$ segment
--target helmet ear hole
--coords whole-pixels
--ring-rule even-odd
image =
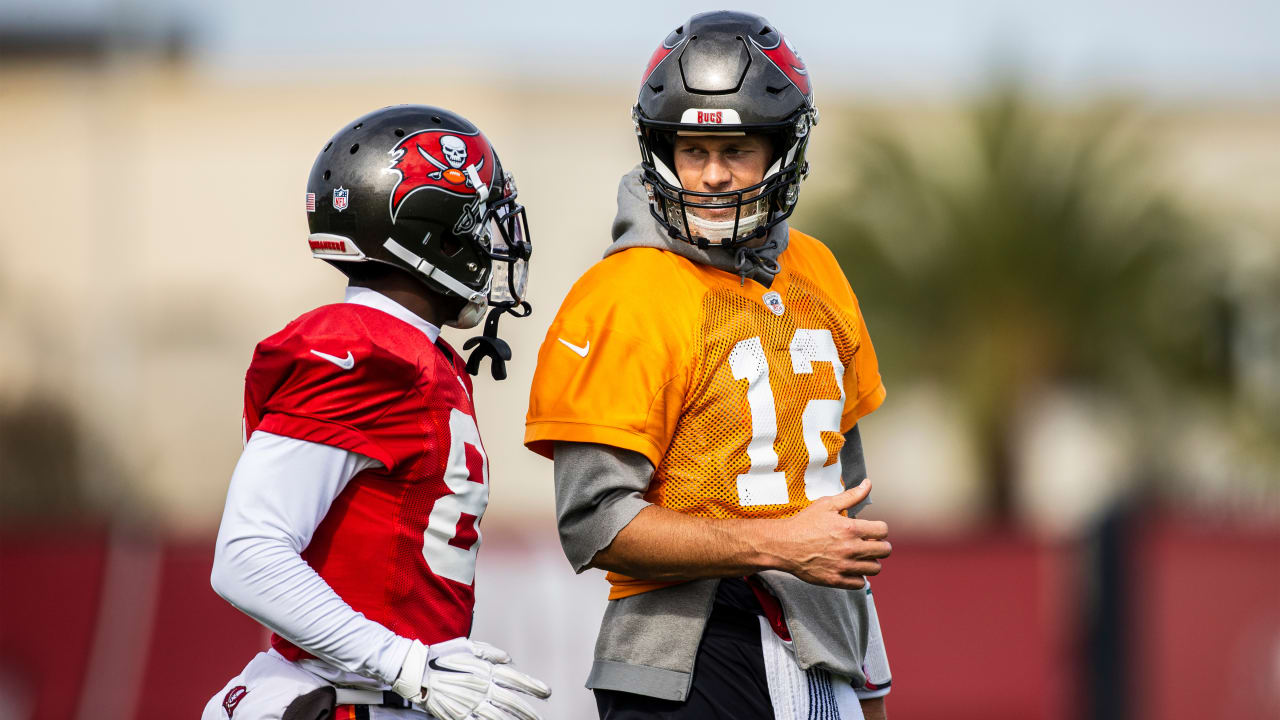
[[[440,246],[440,250],[441,254],[447,257],[455,257],[462,249],[462,244],[457,238],[452,235],[446,235],[441,239]]]

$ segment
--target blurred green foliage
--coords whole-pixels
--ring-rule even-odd
[[[859,297],[887,380],[932,379],[955,394],[978,444],[990,490],[990,507],[998,517],[1011,514],[1013,425],[1020,404],[1048,387],[1062,385],[1104,392],[1142,414],[1184,392],[1224,395],[1232,389],[1231,335],[1236,309],[1223,293],[1223,271],[1210,228],[1157,183],[1153,165],[1160,153],[1135,117],[1121,106],[1100,104],[1078,113],[1044,112],[1014,84],[985,92],[967,111],[955,136],[934,147],[898,128],[857,127],[846,158],[854,182],[848,194],[821,198],[798,211],[797,225],[826,241],[840,260]]]
[[[78,516],[88,509],[81,474],[82,434],[73,413],[68,407],[45,396],[38,396],[16,404],[0,404],[0,518],[45,518]]]

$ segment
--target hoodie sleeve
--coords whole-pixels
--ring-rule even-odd
[[[557,524],[562,547],[575,572],[583,573],[598,552],[610,545],[618,533],[642,510],[650,504],[643,499],[653,473],[653,466],[641,454],[597,444],[558,442],[554,447]]]

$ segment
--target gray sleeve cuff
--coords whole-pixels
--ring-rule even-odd
[[[845,442],[840,451],[842,482],[846,490],[856,486],[868,476],[859,427],[855,424],[844,436]],[[870,495],[866,499],[848,511],[848,517],[854,517],[866,507],[872,503]]]
[[[616,536],[639,512],[650,504],[642,498],[647,489],[654,469],[646,457],[636,452],[593,443],[557,442],[554,448],[554,472],[556,492],[557,523],[562,547],[575,572],[583,572],[598,552],[608,546]]]

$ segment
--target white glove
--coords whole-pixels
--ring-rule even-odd
[[[414,641],[392,690],[440,720],[542,720],[534,708],[521,698],[521,694],[542,699],[548,698],[552,691],[545,683],[509,667],[510,657],[506,652],[489,644],[460,637],[430,646]]]

